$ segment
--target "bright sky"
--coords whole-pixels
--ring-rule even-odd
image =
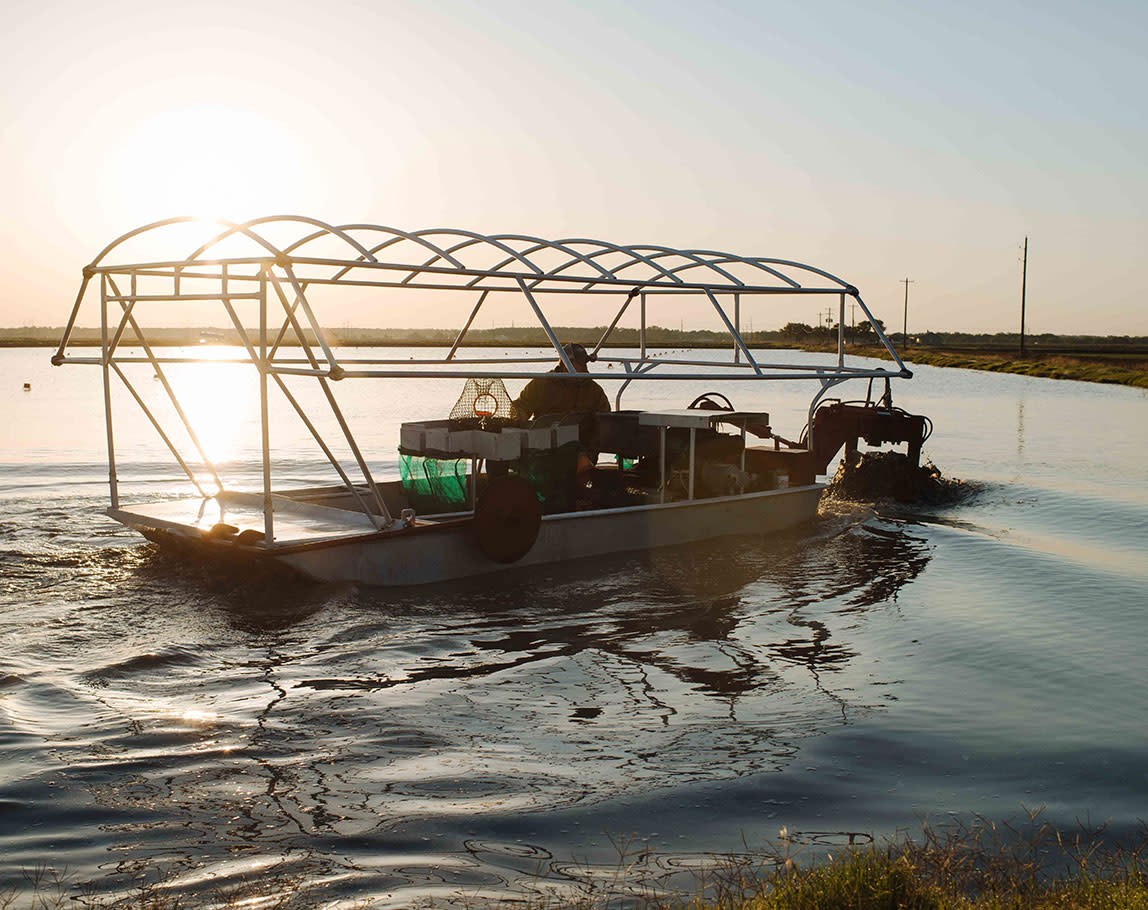
[[[904,277],[910,277],[910,329],[1013,331],[1019,319],[1020,243],[1029,234],[1028,328],[1032,331],[1148,334],[1148,308],[1137,278],[1148,239],[1148,5],[1141,2],[709,2],[372,2],[280,0],[113,0],[5,0],[0,43],[0,275],[0,325],[64,323],[83,267],[110,239],[143,223],[179,214],[210,213],[233,219],[297,212],[333,222],[371,221],[409,229],[437,226],[710,248],[808,261],[856,284],[876,314],[899,328]],[[383,312],[358,304],[338,324],[430,326],[448,324],[437,312],[413,306]]]

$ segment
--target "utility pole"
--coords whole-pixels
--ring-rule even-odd
[[[902,280],[905,286],[904,299],[903,330],[903,346],[907,348],[909,344],[907,332],[907,314],[908,292],[908,285],[916,282],[906,278]]]
[[[1027,253],[1028,237],[1026,236],[1024,242],[1024,247],[1022,271],[1021,321],[1020,324],[1020,353],[1022,357],[1025,352],[1025,318],[1026,296],[1027,262]]]

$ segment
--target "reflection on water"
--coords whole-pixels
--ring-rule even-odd
[[[171,558],[99,515],[106,499],[100,392],[83,369],[51,371],[42,352],[1,352],[0,367],[34,388],[0,397],[0,422],[22,432],[0,437],[0,890],[25,886],[20,870],[48,862],[106,890],[157,879],[200,900],[216,888],[246,881],[252,899],[297,886],[300,907],[362,900],[403,907],[431,897],[465,902],[683,885],[691,869],[772,841],[783,824],[805,843],[838,845],[949,813],[1013,817],[1023,802],[1067,822],[1087,814],[1127,830],[1148,798],[1141,698],[1133,680],[1145,637],[1143,530],[1148,522],[1148,395],[1134,390],[920,367],[898,402],[936,420],[927,453],[945,474],[982,484],[982,493],[945,509],[881,511],[841,503],[796,533],[513,573],[439,588],[379,591],[239,573]],[[382,398],[341,383],[338,395],[374,466],[393,471],[397,422],[411,410],[409,388]],[[154,431],[125,413],[121,470],[129,496],[169,496],[176,473]],[[272,427],[283,484],[324,482],[330,477],[293,414],[276,412]],[[807,397],[789,385],[756,402],[744,386],[725,389],[740,407],[763,407],[779,428],[803,422]],[[237,488],[258,483],[258,420],[238,431],[223,473]],[[418,389],[419,417],[449,409],[458,388]],[[668,385],[648,404],[682,406],[697,392]],[[225,386],[204,397],[210,408],[233,391]]]
[[[1024,398],[1017,398],[1016,436],[1017,440],[1016,453],[1018,462],[1023,461],[1025,445],[1024,430]]]
[[[637,793],[761,772],[793,762],[796,742],[845,721],[850,708],[871,709],[881,696],[842,681],[859,652],[839,630],[879,608],[929,561],[928,546],[904,526],[832,514],[811,531],[654,552],[639,563],[624,559],[519,572],[512,590],[473,582],[402,592],[302,584],[275,573],[257,577],[216,566],[181,562],[150,546],[101,550],[79,563],[50,554],[31,576],[68,586],[82,572],[90,589],[108,591],[108,602],[76,611],[39,604],[41,647],[62,629],[105,646],[69,656],[50,683],[38,672],[10,680],[9,719],[30,735],[49,733],[18,708],[84,713],[86,724],[49,731],[57,761],[50,785],[69,792],[69,813],[82,804],[103,833],[77,850],[106,857],[104,887],[162,873],[177,888],[201,888],[206,868],[218,883],[253,871],[241,858],[276,856],[275,873],[314,882],[353,873],[355,886],[426,896],[437,888],[523,889],[519,859],[529,861],[533,888],[593,880],[609,863],[581,868],[523,837],[512,844],[475,839],[479,829]],[[677,875],[668,852],[626,885]],[[18,812],[34,812],[36,783],[15,791]],[[433,861],[411,861],[412,844],[433,843]]]

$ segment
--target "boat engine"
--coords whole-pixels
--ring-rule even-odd
[[[851,466],[857,462],[859,441],[863,439],[870,446],[906,443],[908,456],[904,459],[904,472],[909,479],[917,475],[922,446],[932,432],[932,424],[928,417],[911,413],[893,406],[887,392],[881,401],[848,402],[834,401],[823,403],[814,413],[811,429],[807,428],[800,442],[795,444],[774,435],[772,446],[760,446],[747,449],[747,465],[752,464],[755,470],[773,469],[787,473],[791,484],[799,485],[813,483],[818,475],[825,474],[830,464],[844,448],[845,465]]]

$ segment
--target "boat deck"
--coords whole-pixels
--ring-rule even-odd
[[[192,498],[133,504],[129,507],[108,511],[113,518],[133,527],[146,527],[185,533],[194,532],[205,533],[219,523],[235,526],[240,532],[250,529],[262,533],[264,529],[263,503],[261,494],[249,494],[226,491],[212,498]],[[272,496],[275,546],[295,544],[372,533],[378,530],[369,517],[363,513],[292,500],[284,496]]]

